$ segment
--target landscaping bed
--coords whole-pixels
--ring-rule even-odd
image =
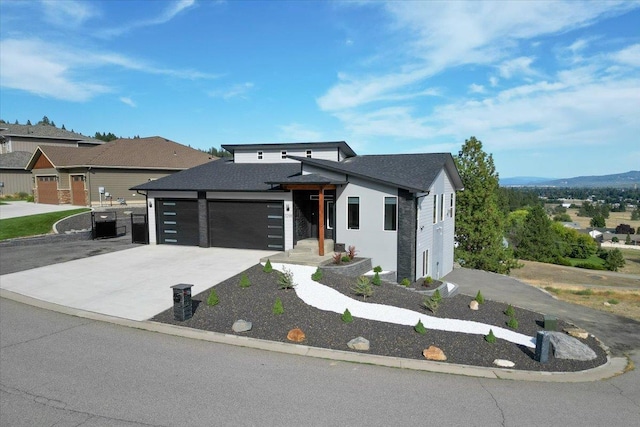
[[[506,359],[515,363],[514,369],[540,371],[578,371],[592,368],[606,363],[606,353],[592,336],[582,341],[596,352],[598,358],[588,361],[558,359],[551,354],[548,363],[542,364],[534,360],[534,350],[499,339],[492,345],[479,335],[432,330],[426,323],[427,332],[423,335],[415,332],[413,327],[357,318],[351,323],[343,323],[341,314],[319,310],[308,305],[297,297],[295,290],[281,290],[278,285],[279,272],[265,273],[259,264],[244,272],[249,280],[250,287],[240,287],[241,274],[214,286],[220,302],[214,306],[207,306],[209,290],[193,296],[194,312],[192,318],[182,322],[174,320],[172,309],[159,314],[151,320],[193,328],[235,335],[232,329],[233,322],[242,319],[252,322],[252,330],[237,335],[287,343],[287,332],[294,328],[301,328],[306,335],[303,345],[348,351],[347,342],[360,335],[370,341],[370,350],[366,353],[414,359],[424,359],[423,350],[433,345],[442,349],[447,357],[446,363],[493,367],[494,359]],[[441,302],[435,314],[428,311],[422,305],[424,296],[390,283],[384,283],[380,286],[373,286],[374,294],[366,302],[384,304],[405,308],[436,317],[470,320],[507,328],[508,316],[504,314],[506,304],[487,301],[476,312],[468,309],[472,297],[460,295],[445,299]],[[518,324],[517,332],[535,337],[537,331],[542,329],[543,315],[515,307]],[[354,299],[363,300],[352,291],[356,279],[325,271],[320,282]],[[278,297],[282,302],[284,313],[276,316],[271,310]],[[558,330],[572,326],[558,319]]]

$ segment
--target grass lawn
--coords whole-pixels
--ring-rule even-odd
[[[0,240],[4,240],[12,238],[38,235],[50,233],[54,224],[58,221],[62,219],[76,214],[91,211],[87,208],[79,208],[79,209],[41,214],[21,217],[4,219],[0,220]]]
[[[596,255],[593,255],[588,258],[584,259],[574,258],[568,258],[571,263],[574,267],[579,264],[591,264],[604,267],[604,260]]]

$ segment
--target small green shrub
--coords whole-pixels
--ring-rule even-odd
[[[284,267],[282,272],[280,274],[278,280],[278,284],[280,289],[284,289],[285,290],[289,289],[293,289],[296,285],[293,280],[293,275],[291,271],[285,267]]]
[[[243,273],[240,280],[239,286],[242,288],[247,288],[251,286],[251,284],[248,277],[247,277],[246,273]]]
[[[592,289],[588,288],[587,289],[571,291],[574,295],[583,296],[592,296],[594,293]]]
[[[558,294],[562,291],[558,288],[556,288],[548,286],[544,288],[547,291],[551,293]]]
[[[276,298],[275,302],[272,308],[272,311],[274,315],[280,315],[284,313],[284,310],[282,302],[280,298]]]
[[[594,270],[601,270],[599,271],[606,270],[606,269],[603,265],[599,265],[594,263],[588,262],[587,262],[576,263],[575,267],[578,268]]]
[[[350,262],[351,260],[352,259],[348,256],[346,255],[341,258],[341,262],[346,263]]]
[[[517,319],[513,316],[511,317],[510,317],[507,323],[507,326],[510,328],[515,330],[518,329],[519,324],[518,323]]]
[[[320,268],[317,268],[315,272],[311,275],[311,279],[314,281],[319,282],[322,278],[322,270],[321,272]]]
[[[496,342],[496,338],[494,334],[492,329],[490,329],[489,334],[485,336],[485,341],[492,344]]]
[[[374,267],[373,271],[377,273],[379,273],[383,271],[382,267],[378,265],[379,266]]]
[[[272,266],[269,259],[268,259],[263,268],[263,272],[267,273],[271,273],[273,270]]]
[[[439,304],[442,300],[442,297],[439,291],[439,289],[436,289],[431,298],[431,299],[435,301]]]
[[[420,319],[417,324],[414,327],[414,329],[417,333],[422,334],[426,334],[426,332],[427,332],[425,327],[421,321]]]
[[[356,295],[362,295],[364,300],[365,298],[373,295],[373,289],[370,280],[364,276],[359,276],[355,286],[352,289]]]
[[[476,301],[480,304],[484,304],[485,300],[480,290],[479,290],[475,298],[475,302]]]
[[[210,306],[214,306],[218,304],[219,304],[219,298],[215,290],[216,289],[211,289],[211,291],[207,299],[207,305]]]
[[[515,310],[512,305],[509,305],[505,311],[504,314],[510,317],[515,317]]]
[[[407,287],[408,287],[412,284],[411,283],[408,278],[404,278],[400,283],[400,285]]]
[[[571,261],[567,258],[563,257],[558,257],[554,260],[554,264],[565,266],[572,266],[572,265]]]
[[[423,284],[426,286],[428,286],[432,284],[433,282],[433,280],[431,276],[428,276],[424,278]]]
[[[439,305],[440,301],[435,299],[434,299],[432,295],[431,297],[425,297],[423,301],[423,303],[424,307],[431,311],[432,313],[436,313],[437,309]]]
[[[619,304],[619,300],[615,299],[609,299],[607,302],[610,304],[615,305]]]
[[[351,323],[353,322],[353,318],[349,310],[347,309],[346,308],[344,312],[341,317],[341,318],[344,323]]]
[[[372,281],[371,281],[373,285],[380,286],[381,284],[382,283],[378,272],[375,272],[374,277],[373,275]]]

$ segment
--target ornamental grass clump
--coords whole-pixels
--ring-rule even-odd
[[[408,278],[404,278],[399,284],[402,286],[409,287],[411,284],[410,280]]]
[[[273,270],[272,266],[269,259],[268,259],[265,264],[263,268],[263,272],[267,273],[271,273]]]
[[[350,312],[347,307],[341,317],[341,318],[344,323],[351,323],[353,322],[353,318]]]
[[[504,314],[510,317],[515,317],[515,310],[512,305],[509,305],[505,311]]]
[[[355,286],[351,288],[353,292],[357,295],[361,295],[364,299],[373,295],[373,289],[370,280],[364,276],[359,276]]]
[[[282,302],[280,298],[276,298],[275,302],[272,308],[272,311],[274,315],[280,315],[284,313],[284,310]]]
[[[434,295],[430,297],[428,296],[424,298],[423,303],[424,307],[428,309],[430,311],[435,314],[440,303],[440,299],[436,298],[434,298],[435,294]]]
[[[442,300],[442,297],[440,293],[439,289],[436,289],[431,298],[439,304]]]
[[[207,305],[210,306],[214,306],[218,304],[219,304],[219,298],[215,290],[216,289],[211,289],[211,291],[207,299]]]
[[[289,289],[293,289],[296,285],[293,280],[293,275],[291,271],[285,267],[280,274],[278,280],[278,284],[280,289],[284,289],[285,290]]]
[[[319,282],[322,278],[322,272],[319,267],[318,267],[315,272],[311,275],[311,279],[314,281]]]
[[[492,329],[490,329],[489,334],[485,336],[485,341],[492,344],[496,342],[496,338],[494,334]]]
[[[243,273],[240,280],[239,285],[242,288],[247,288],[251,286],[251,284],[247,275],[245,274],[247,273]]]
[[[427,332],[425,327],[421,321],[420,318],[417,323],[414,327],[414,329],[417,333],[422,334],[426,334],[426,332]]]
[[[479,290],[475,298],[475,302],[476,301],[480,304],[484,304],[485,302],[485,300],[480,290]]]

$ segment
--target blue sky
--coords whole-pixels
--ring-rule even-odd
[[[46,115],[58,125],[89,135],[102,131],[125,137],[159,135],[199,149],[224,144],[346,140],[358,154],[433,152],[458,152],[466,139],[475,135],[494,158],[500,177],[528,176],[563,177],[617,173],[640,169],[640,1],[401,2],[263,1],[12,1],[0,0],[0,117],[9,122],[36,122]]]

